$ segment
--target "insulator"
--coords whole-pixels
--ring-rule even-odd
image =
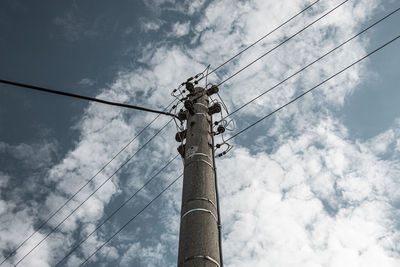
[[[185,152],[185,145],[183,144],[184,145],[180,144],[182,145],[178,146],[177,150],[182,157],[183,158],[184,158]]]
[[[191,78],[188,78],[186,82],[188,82],[194,79],[194,77],[189,77]]]
[[[221,157],[227,154],[227,152],[225,151],[217,155],[217,157]]]
[[[222,108],[221,110],[221,105],[218,103],[213,104],[210,108],[209,106],[208,114],[210,115],[221,112]]]
[[[186,84],[186,88],[189,92],[193,93],[195,90],[194,89],[194,85],[192,83],[188,82]]]
[[[216,85],[212,85],[206,92],[207,95],[209,96],[215,94],[219,92],[219,89]]]
[[[196,84],[197,86],[198,82],[197,80],[193,82],[195,83],[193,84]]]
[[[193,115],[195,113],[194,110],[193,102],[189,100],[186,100],[184,103],[185,108],[188,110],[191,115]]]
[[[178,142],[182,142],[186,137],[187,130],[186,129],[180,132],[176,133],[175,140]]]
[[[221,144],[216,144],[216,148],[220,148],[221,146]]]
[[[224,133],[226,129],[225,128],[225,127],[221,125],[219,126],[218,126],[217,130],[219,134]]]
[[[187,116],[185,111],[181,110],[180,111],[177,115],[180,121],[183,121],[187,119]]]

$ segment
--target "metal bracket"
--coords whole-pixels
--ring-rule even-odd
[[[212,163],[211,164],[212,160],[211,157],[206,154],[202,153],[193,153],[186,157],[185,162],[185,167],[186,167],[195,162],[201,162],[205,163],[211,167],[213,170],[214,168],[214,167]],[[209,161],[202,159],[192,160],[187,163],[186,162],[186,161],[195,156],[203,156],[208,158],[209,160]]]
[[[185,158],[188,159],[194,156],[204,156],[208,158],[208,160],[209,158],[211,162],[212,161],[211,157],[208,155],[204,153],[193,153],[191,154]]]
[[[218,226],[218,221],[217,217],[213,214],[213,212],[207,209],[199,208],[194,208],[196,209],[192,209],[184,213],[181,218],[182,219],[187,215],[193,212],[205,212],[211,214],[214,218],[216,221]]]
[[[193,160],[188,163],[185,164],[185,168],[186,167],[195,162],[201,162],[205,163],[211,167],[213,170],[214,168],[211,163],[203,159],[198,159],[200,160]]]
[[[212,262],[219,267],[220,267],[220,264],[214,259],[209,256],[203,255],[194,255],[196,256],[191,256],[186,258],[184,261],[184,263],[190,260],[198,259],[202,259],[207,260]]]
[[[197,102],[193,104],[196,105],[200,105],[204,107],[208,110],[208,106],[206,106],[206,105],[202,103]]]
[[[193,201],[199,200],[204,201],[206,201],[210,203],[217,209],[217,207],[213,201],[207,198],[203,197],[195,197],[193,198],[192,198],[188,200],[187,199],[187,203]]]

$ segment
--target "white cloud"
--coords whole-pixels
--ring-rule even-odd
[[[182,23],[176,22],[172,27],[172,31],[171,35],[178,37],[180,37],[184,36],[188,34],[190,30],[190,21],[186,21],[188,22]]]
[[[249,151],[238,143],[232,153],[217,162],[220,180],[224,234],[224,257],[228,266],[396,266],[399,262],[398,247],[400,235],[396,222],[399,214],[395,205],[400,199],[398,182],[399,170],[393,157],[383,159],[381,155],[399,151],[399,125],[395,125],[385,133],[365,142],[350,139],[344,125],[332,118],[331,108],[339,109],[364,77],[365,65],[359,65],[299,102],[280,112],[275,120],[270,121],[269,128],[260,130],[256,150]],[[101,98],[161,108],[171,101],[170,92],[178,84],[211,63],[213,68],[304,7],[304,1],[214,1],[205,7],[204,1],[185,2],[184,9],[173,8],[174,0],[154,0],[146,2],[156,7],[189,11],[191,15],[204,8],[200,21],[173,24],[170,35],[185,36],[192,30],[195,35],[190,48],[167,43],[162,40],[144,46],[143,67],[118,74],[114,83],[99,94]],[[230,108],[237,107],[298,69],[355,33],[361,23],[371,16],[379,2],[365,0],[348,4],[265,58],[220,88],[225,101]],[[154,116],[91,104],[75,127],[82,135],[63,160],[50,169],[45,180],[55,184],[56,190],[47,196],[45,206],[39,214],[43,217],[58,206],[92,175]],[[50,248],[62,255],[68,246],[56,243],[63,237],[69,242],[73,242],[72,236],[82,223],[86,225],[79,235],[83,236],[98,223],[106,207],[116,195],[130,193],[148,178],[154,164],[174,153],[177,145],[173,143],[174,129],[166,128],[165,135],[158,137],[148,150],[129,164],[126,172],[132,180],[126,182],[120,173],[97,194],[63,226],[57,238],[50,239],[41,250],[45,254]],[[98,257],[117,259],[121,254],[121,266],[142,259],[141,264],[149,266],[170,265],[163,256],[176,254],[179,219],[180,188],[167,192],[166,199],[160,205],[161,242],[124,241],[125,247],[109,245]],[[365,53],[366,44],[365,40],[355,40],[344,48],[242,111],[236,121],[245,123],[243,115],[258,116],[267,113],[303,90],[309,88]],[[316,11],[307,13],[268,38],[221,71],[210,77],[213,82],[218,82],[277,44],[281,40],[310,22],[339,1],[324,1],[315,6]],[[151,135],[147,134],[129,147],[105,172],[95,179],[92,190],[105,179]],[[85,257],[106,238],[100,233],[95,235],[82,247],[81,251]],[[91,192],[86,188],[50,225],[55,225]],[[16,235],[23,235],[32,230],[32,221],[16,230],[10,223],[1,230]],[[149,20],[143,30],[159,30],[162,21]],[[69,266],[76,266],[82,259],[74,254],[69,261]],[[168,119],[162,119],[150,127],[152,132],[161,127]],[[56,260],[44,255],[43,267]],[[36,261],[39,254],[34,254],[29,259]],[[1,210],[10,209],[3,202]],[[150,190],[143,195],[150,198]],[[7,145],[0,143],[0,150]],[[174,164],[178,170],[181,164]]]
[[[388,189],[398,187],[400,171],[392,170],[392,163],[382,161],[364,144],[357,145],[335,130],[335,121],[314,126],[310,131],[297,138],[292,138],[281,144],[279,150],[271,154],[261,153],[251,156],[246,149],[237,148],[231,156],[218,162],[219,167],[225,238],[224,244],[226,264],[236,266],[339,266],[376,266],[377,262],[381,262],[382,266],[397,266],[400,262],[400,257],[392,253],[393,245],[399,242],[399,236],[391,234],[400,230],[396,228],[395,219],[397,211],[394,205],[400,198],[400,191]]]
[[[146,32],[151,31],[155,31],[159,30],[161,26],[166,22],[159,19],[151,19],[141,18],[140,21],[142,31]]]

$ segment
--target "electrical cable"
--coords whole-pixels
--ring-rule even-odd
[[[1,265],[6,261],[13,255],[31,238],[49,222],[58,212],[62,209],[78,194],[95,178],[118,156],[133,142],[149,127],[162,115],[160,114],[159,114],[149,123],[137,134],[116,154],[94,175],[88,180],[73,194],[59,207],[56,210],[32,233],[21,243],[10,253],[6,256],[0,264]],[[168,104],[167,107],[163,110],[167,110],[175,101],[175,100]]]
[[[184,175],[182,173],[165,188],[155,197],[145,206],[137,213],[132,217],[118,230],[108,239],[99,247],[88,257],[78,266],[82,266],[100,250],[108,243],[117,235],[128,225],[139,215],[146,209],[156,200],[166,191],[177,181]]]
[[[160,129],[144,144],[131,156],[122,164],[118,167],[116,171],[104,181],[103,181],[101,185],[96,188],[90,195],[73,210],[69,214],[68,216],[64,218],[64,219],[43,238],[17,262],[14,266],[16,266],[24,259],[35,249],[46,239],[64,223],[73,213],[77,210],[88,200],[103,186],[120,170],[138,153],[149,143],[165,128],[166,128],[173,119],[171,119]]]
[[[251,128],[265,119],[289,105],[320,86],[347,70],[373,54],[400,38],[400,34],[398,36],[382,45],[366,55],[349,65],[340,71],[331,76],[315,86],[301,94],[296,97],[290,101],[271,112],[265,116],[256,121],[245,128],[241,130],[227,139],[226,141],[228,141],[234,138]]]
[[[76,94],[60,91],[55,90],[37,86],[20,83],[7,80],[0,79],[0,83],[16,86],[39,91],[55,94],[70,97],[87,100],[89,101],[96,102],[109,105],[122,107],[132,109],[138,110],[170,116],[175,117],[175,115],[167,112],[161,111],[139,106],[109,101],[95,98]]]
[[[314,64],[327,56],[343,46],[359,36],[375,26],[400,10],[400,8],[396,9],[377,21],[372,24],[353,36],[334,48],[324,54],[318,58],[292,74],[280,82],[275,85],[254,98],[244,104],[226,116],[221,119],[218,123],[224,120],[242,109],[262,96],[276,88],[284,83],[298,74],[302,72]]]
[[[217,86],[219,86],[226,82],[232,78],[258,61],[262,58],[278,48],[298,35],[328,15],[349,1],[350,0],[345,0],[323,15],[297,32],[286,39],[265,53],[248,64],[218,84]]]
[[[108,221],[121,209],[131,200],[143,189],[152,181],[172,163],[179,155],[178,153],[176,156],[171,159],[155,174],[148,180],[134,193],[127,199],[104,220],[99,225],[74,247],[56,264],[53,266],[58,266],[66,259],[77,249],[93,234],[99,229]]]
[[[218,70],[219,69],[237,57],[255,45],[273,33],[291,21],[295,18],[309,9],[320,1],[321,0],[317,0],[310,5],[305,8],[275,28],[265,35],[238,53],[234,56],[229,59],[220,65],[216,68],[200,79],[199,80],[199,81]]]

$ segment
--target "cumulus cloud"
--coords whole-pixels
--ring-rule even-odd
[[[376,266],[379,262],[385,266],[396,266],[400,261],[399,255],[393,253],[394,245],[400,242],[395,218],[398,212],[396,204],[400,197],[398,186],[399,169],[393,169],[393,162],[380,160],[367,144],[355,144],[340,129],[337,121],[319,122],[298,138],[293,137],[280,144],[279,149],[273,153],[267,154],[261,152],[253,155],[245,148],[236,149],[232,157],[218,161],[222,189],[222,213],[225,224],[225,242],[226,264],[236,266],[264,266],[268,265],[291,266],[297,265],[308,266]],[[232,179],[232,177],[242,177],[242,179]],[[247,169],[242,166],[252,166]]]
[[[171,35],[178,37],[180,37],[184,36],[188,34],[190,30],[190,21],[188,21],[184,23],[178,23],[180,22],[175,23],[172,28],[172,31]]]

